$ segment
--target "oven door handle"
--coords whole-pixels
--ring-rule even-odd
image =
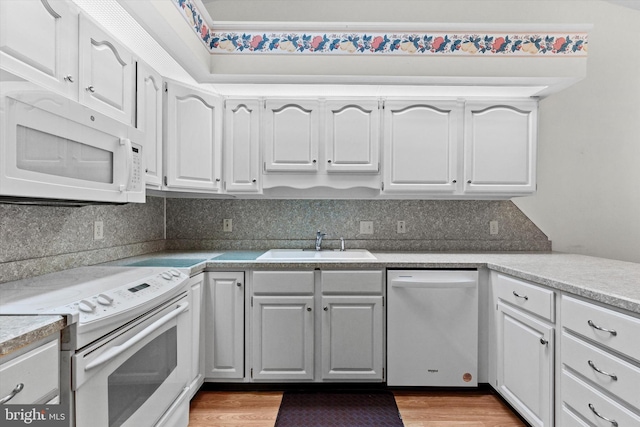
[[[84,370],[88,371],[102,365],[116,357],[130,348],[145,338],[153,333],[164,325],[172,320],[187,310],[190,303],[186,302],[178,304],[175,310],[165,315],[150,325],[132,338],[120,345],[111,348],[103,353],[94,360],[85,366]]]

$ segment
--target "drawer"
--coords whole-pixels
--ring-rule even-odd
[[[603,417],[612,421],[616,421],[620,427],[629,426],[636,426],[640,425],[640,417],[590,386],[586,383],[567,371],[563,369],[562,380],[562,399],[567,406],[584,418],[596,426],[610,426],[614,424],[606,421]]]
[[[530,312],[550,321],[553,322],[555,317],[554,304],[554,292],[518,279],[498,273],[496,281],[497,288],[496,289],[498,297],[503,300],[522,309]]]
[[[586,337],[602,345],[617,351],[630,358],[640,361],[640,319],[570,297],[563,296],[561,304],[562,312],[562,323],[563,327]]]
[[[585,422],[576,415],[569,409],[563,405],[561,416],[561,422],[559,425],[563,427],[592,427]]]
[[[322,292],[325,294],[374,294],[381,295],[383,291],[383,273],[380,269],[375,271],[321,271],[322,285]]]
[[[312,295],[314,292],[314,271],[255,271],[253,274],[253,290],[254,294],[276,294],[299,295]]]
[[[27,404],[44,403],[43,398],[50,399],[59,388],[59,350],[58,341],[54,340],[38,347],[0,366],[0,398],[8,396],[19,383],[23,384],[23,389],[12,398],[7,404]]]
[[[612,394],[640,409],[640,394],[637,389],[640,384],[640,367],[631,364],[578,338],[563,332],[562,337],[562,363]],[[602,373],[597,372],[596,369],[614,375],[616,379]]]

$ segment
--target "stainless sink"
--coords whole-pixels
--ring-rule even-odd
[[[258,261],[332,261],[343,260],[348,261],[371,260],[377,260],[368,250],[362,249],[355,249],[343,251],[331,250],[324,250],[320,251],[297,249],[272,249],[257,258]]]

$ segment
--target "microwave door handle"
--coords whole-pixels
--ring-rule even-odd
[[[434,281],[415,279],[393,279],[391,282],[391,286],[397,288],[410,288],[433,289],[449,289],[472,288],[476,286],[476,280],[443,281],[434,280]]]
[[[189,305],[188,301],[179,304],[175,310],[167,314],[153,323],[129,340],[122,344],[111,348],[103,353],[85,367],[84,370],[88,371],[102,365],[116,357],[130,348],[160,328],[167,323],[186,311]]]
[[[131,180],[133,172],[133,153],[131,140],[128,138],[120,138],[120,145],[125,145],[126,155],[126,175],[125,179],[124,184],[119,187],[121,192],[125,191],[129,189],[129,184]]]

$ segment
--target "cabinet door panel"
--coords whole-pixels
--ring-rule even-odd
[[[136,121],[136,127],[144,132],[145,137],[143,150],[146,163],[145,167],[146,177],[146,185],[159,188],[162,184],[162,79],[160,75],[141,62],[139,62],[137,73],[137,87],[136,94],[137,98]]]
[[[260,191],[259,129],[259,102],[255,100],[227,100],[225,108],[225,181],[227,192],[252,192],[256,193]]]
[[[192,384],[199,387],[199,383],[202,381],[204,368],[202,337],[202,326],[203,312],[202,308],[203,304],[203,292],[204,274],[200,274],[191,278],[188,285],[191,292],[191,305],[190,309],[192,317],[192,324],[191,331],[192,355],[190,375],[189,379]]]
[[[0,4],[0,60],[4,68],[21,76],[69,96],[73,99],[77,99],[78,78],[78,13],[65,1],[46,0],[34,1],[10,1],[2,0]]]
[[[518,411],[526,420],[534,426],[540,427],[552,425],[553,391],[553,328],[519,311],[512,309],[499,301],[498,306],[498,337],[497,372],[498,390]]]
[[[489,105],[485,103],[467,103],[465,121],[465,192],[535,192],[535,151],[537,106],[535,102],[525,102],[511,105]]]
[[[211,272],[209,276],[206,297],[206,311],[207,315],[206,334],[206,361],[205,376],[209,379],[215,379],[244,378],[244,273],[240,272],[233,273]]]
[[[265,132],[265,171],[316,171],[318,167],[318,142],[319,136],[318,113],[319,103],[315,101],[266,101]]]
[[[259,296],[254,296],[252,313],[253,337],[252,347],[253,357],[253,380],[312,380],[314,375],[313,370],[314,334],[313,309],[313,297],[291,297],[281,296],[277,297]]]
[[[322,317],[322,359],[323,379],[337,379],[382,380],[383,352],[383,331],[382,296],[359,297],[322,297],[323,312]]]
[[[101,29],[94,24],[82,14],[80,21],[80,37],[79,52],[81,73],[79,97],[82,103],[128,124],[132,124],[133,112],[133,85],[135,74],[133,58],[130,52],[122,45]]]
[[[377,101],[359,101],[351,104],[345,101],[329,101],[326,107],[326,142],[327,172],[377,172],[379,168],[379,109]]]
[[[385,192],[406,192],[417,191],[452,192],[456,189],[457,167],[459,106],[455,103],[413,104],[398,102],[385,103],[385,133],[384,137],[385,155]]]
[[[221,99],[213,95],[190,88],[170,83],[168,87],[167,100],[167,187],[204,190],[215,192],[220,189],[222,118]]]

